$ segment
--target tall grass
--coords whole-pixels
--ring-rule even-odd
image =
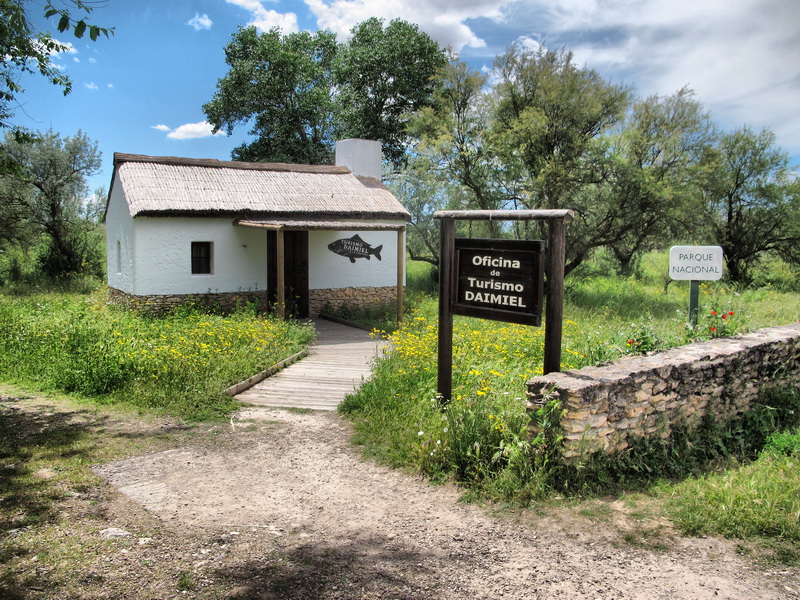
[[[691,535],[716,534],[744,539],[755,537],[773,537],[800,543],[800,461],[797,457],[776,455],[766,451],[754,462],[734,469],[697,478],[692,478],[668,488],[668,506],[672,518],[684,533]]]
[[[529,497],[542,487],[532,467],[541,457],[527,432],[526,381],[542,372],[543,328],[456,317],[454,324],[453,400],[443,409],[436,395],[437,299],[428,297],[392,334],[393,351],[377,363],[373,378],[340,407],[355,422],[356,442],[363,445],[366,453],[392,465],[411,469],[434,479],[452,479],[482,494],[497,497]],[[674,282],[665,289],[663,278],[624,279],[600,276],[585,280],[570,280],[566,296],[561,369],[570,369],[611,360],[627,354],[645,352],[797,320],[800,315],[800,296],[771,289],[738,289],[717,281],[701,285],[701,320],[695,329],[687,327],[688,282]]]
[[[313,336],[313,330],[305,325],[262,317],[247,308],[226,316],[203,313],[190,307],[164,317],[147,317],[107,304],[104,292],[96,292],[87,296],[68,293],[31,293],[24,295],[0,295],[0,378],[30,386],[78,394],[110,403],[122,403],[165,412],[191,419],[215,418],[234,409],[235,403],[222,390],[283,359],[302,348]]]

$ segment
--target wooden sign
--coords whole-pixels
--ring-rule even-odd
[[[452,295],[452,311],[455,314],[527,325],[541,325],[544,281],[544,243],[539,241],[456,238],[454,242],[455,256],[455,291]]]
[[[545,323],[543,374],[560,371],[565,259],[565,224],[573,219],[572,210],[550,210],[436,211],[434,218],[441,219],[440,252],[438,361],[437,391],[442,404],[449,402],[452,395],[453,345],[453,313],[525,324],[541,325],[544,270],[548,281]],[[547,261],[544,256],[544,243],[536,241],[459,239],[456,246],[455,220],[548,221]]]

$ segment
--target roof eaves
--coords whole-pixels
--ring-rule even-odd
[[[406,222],[410,221],[410,213],[403,211],[372,211],[366,212],[360,211],[319,212],[273,211],[265,212],[218,210],[178,210],[174,209],[156,210],[150,209],[137,212],[133,217],[197,217],[230,218],[251,220],[266,219],[282,219],[301,220],[318,219],[325,220],[332,219],[339,220],[343,219],[401,221]]]

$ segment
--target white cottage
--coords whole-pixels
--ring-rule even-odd
[[[411,215],[381,183],[380,142],[346,139],[336,145],[336,166],[252,163],[115,153],[113,177],[106,212],[108,284],[114,298],[160,311],[194,298],[230,307],[235,301],[257,301],[262,307],[288,311],[299,317],[318,316],[326,304],[362,306],[377,302],[396,304],[401,313],[404,278],[405,227]]]

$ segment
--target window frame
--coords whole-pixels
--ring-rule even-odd
[[[191,275],[209,275],[213,274],[213,242],[209,241],[191,241],[190,264]]]

